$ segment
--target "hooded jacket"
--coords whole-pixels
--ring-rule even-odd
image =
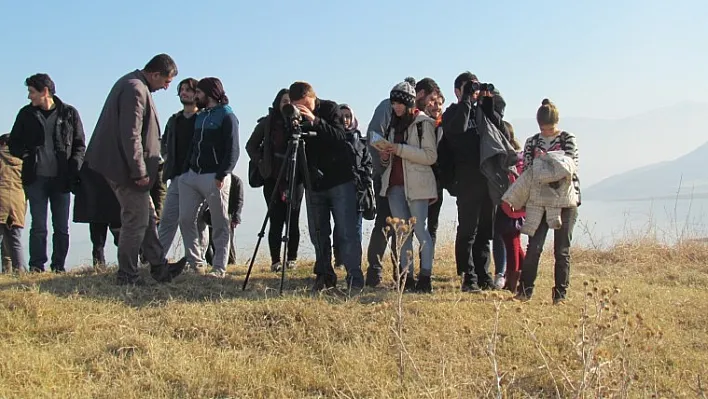
[[[198,113],[195,122],[195,131],[190,149],[187,156],[187,165],[185,169],[190,169],[199,174],[215,173],[216,180],[222,180],[233,171],[239,156],[239,121],[228,104],[220,104],[212,108],[206,108]]]
[[[372,157],[368,147],[366,138],[363,138],[358,128],[359,124],[353,110],[346,104],[340,104],[340,110],[346,109],[350,111],[352,115],[352,125],[350,129],[346,130],[346,139],[354,156],[354,162],[353,166],[354,178],[357,189],[357,195],[358,211],[367,213],[367,219],[371,219],[375,209],[373,186],[373,168]]]

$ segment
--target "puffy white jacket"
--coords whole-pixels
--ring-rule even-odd
[[[405,192],[408,200],[426,200],[437,199],[437,183],[431,166],[437,161],[437,142],[435,130],[435,121],[421,111],[405,132],[404,139],[407,144],[396,144],[396,150],[395,155],[402,159]],[[385,161],[381,160],[381,164],[384,169],[381,180],[382,184],[380,195],[385,197],[388,191],[392,165],[392,157]],[[389,129],[385,136],[388,141],[393,142],[395,133],[393,129]],[[419,139],[417,124],[422,124],[422,143]]]

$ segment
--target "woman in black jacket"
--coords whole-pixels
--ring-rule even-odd
[[[275,191],[277,196],[271,207],[268,239],[272,265],[271,270],[275,272],[280,271],[282,266],[280,257],[281,239],[287,215],[287,196],[294,204],[291,215],[290,226],[290,234],[288,244],[288,258],[285,265],[289,268],[295,268],[297,258],[300,236],[299,221],[300,209],[305,187],[300,181],[296,186],[295,193],[287,193],[288,183],[285,175],[281,180],[279,187],[275,187],[276,180],[284,163],[287,146],[287,134],[281,109],[290,102],[288,89],[281,89],[278,93],[267,116],[261,118],[246,145],[246,150],[252,162],[257,166],[259,175],[263,180],[263,193],[267,204]]]

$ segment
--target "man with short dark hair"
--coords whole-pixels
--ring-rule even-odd
[[[184,172],[179,178],[179,224],[183,238],[185,251],[193,267],[198,268],[205,265],[204,252],[206,248],[202,245],[197,225],[201,208],[205,201],[210,212],[211,222],[213,227],[214,257],[210,276],[221,278],[225,277],[228,258],[228,250],[231,223],[228,210],[232,173],[239,156],[239,122],[231,107],[221,81],[214,77],[207,77],[200,80],[197,84],[195,93],[196,105],[201,109],[196,117],[194,135],[185,160]]]
[[[355,161],[346,141],[347,137],[340,108],[337,103],[318,98],[312,86],[305,82],[295,82],[289,87],[290,102],[297,107],[305,123],[303,130],[315,131],[317,136],[307,138],[305,144],[312,185],[307,203],[309,232],[316,251],[315,273],[316,277],[313,290],[318,291],[336,286],[337,277],[332,266],[330,211],[334,221],[341,245],[341,258],[347,271],[347,287],[354,291],[361,290],[364,286],[364,280],[361,268],[361,246],[356,227],[358,218],[357,196],[353,168]]]
[[[186,78],[180,82],[177,88],[177,93],[183,106],[182,110],[172,115],[167,122],[164,134],[161,140],[161,154],[164,159],[163,172],[163,182],[170,181],[164,203],[162,216],[158,228],[158,236],[163,247],[167,252],[171,248],[179,225],[179,177],[186,172],[187,157],[192,144],[195,128],[196,115],[199,109],[196,104],[196,92],[198,81],[193,78]],[[198,223],[198,230],[201,235],[201,246],[206,249],[209,239],[206,225],[200,216]],[[187,256],[187,261],[190,265],[196,263],[199,259],[191,259]]]
[[[22,178],[32,218],[30,231],[29,248],[30,256],[29,267],[32,272],[43,272],[47,261],[47,205],[50,204],[53,232],[53,248],[50,266],[52,271],[59,273],[65,271],[65,262],[69,247],[69,220],[70,192],[77,186],[79,171],[84,160],[85,138],[82,124],[78,111],[72,106],[61,101],[55,94],[55,84],[47,74],[35,74],[26,79],[25,84],[29,90],[28,99],[32,102],[21,109],[10,134],[9,149],[14,156],[23,159]]]
[[[388,241],[392,239],[392,233],[387,237],[384,231],[387,218],[391,216],[387,198],[379,195],[381,187],[381,176],[383,169],[379,160],[379,152],[368,143],[374,167],[373,169],[374,189],[376,196],[376,202],[377,214],[371,234],[367,252],[368,267],[366,275],[366,286],[374,287],[381,283],[383,267],[381,262],[385,253]],[[408,77],[404,80],[416,88],[416,103],[419,110],[424,113],[429,105],[435,101],[440,90],[438,84],[431,78],[425,78],[416,83],[415,78]],[[392,111],[390,99],[386,97],[376,108],[367,129],[367,139],[373,138],[373,133],[383,136],[386,132],[391,119]]]
[[[479,82],[476,76],[470,72],[464,72],[455,79],[454,90],[458,102],[449,106],[442,116],[445,146],[449,153],[452,158],[455,186],[457,193],[458,225],[455,246],[455,252],[458,275],[463,275],[462,290],[466,292],[479,292],[483,289],[494,289],[493,281],[489,272],[490,256],[490,242],[493,236],[493,224],[496,210],[496,206],[490,194],[488,179],[480,168],[481,160],[482,135],[489,122],[500,131],[505,131],[502,121],[505,104],[498,92],[482,91],[475,87]]]
[[[135,70],[120,78],[110,91],[98,120],[86,152],[86,161],[91,169],[103,175],[115,194],[121,207],[121,230],[118,245],[118,263],[117,284],[122,285],[145,285],[144,280],[139,276],[138,260],[141,247],[143,257],[150,265],[150,275],[159,282],[168,282],[181,273],[185,264],[185,258],[174,264],[167,263],[166,252],[157,236],[157,217],[154,204],[150,196],[150,189],[157,182],[160,159],[160,136],[159,123],[152,97],[153,92],[167,88],[178,72],[176,64],[169,55],[161,54],[152,58],[142,70]]]

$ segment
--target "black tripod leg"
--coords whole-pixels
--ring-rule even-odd
[[[279,295],[282,295],[288,259],[288,254],[289,248],[288,244],[290,236],[291,218],[294,204],[293,197],[295,195],[297,168],[300,139],[291,140],[290,148],[291,147],[289,162],[287,163],[288,167],[288,186],[287,207],[285,223],[285,232],[282,239],[283,252],[282,259],[284,263],[281,270],[281,280],[279,290]]]
[[[248,283],[260,244],[265,234],[265,230],[271,214],[271,209],[278,195],[278,188],[288,165],[287,163],[283,163],[279,172],[278,177],[276,180],[275,187],[268,204],[267,212],[260,231],[258,234],[258,238],[249,266],[242,288],[245,292]],[[293,150],[291,145],[288,145],[286,152],[286,159]]]

